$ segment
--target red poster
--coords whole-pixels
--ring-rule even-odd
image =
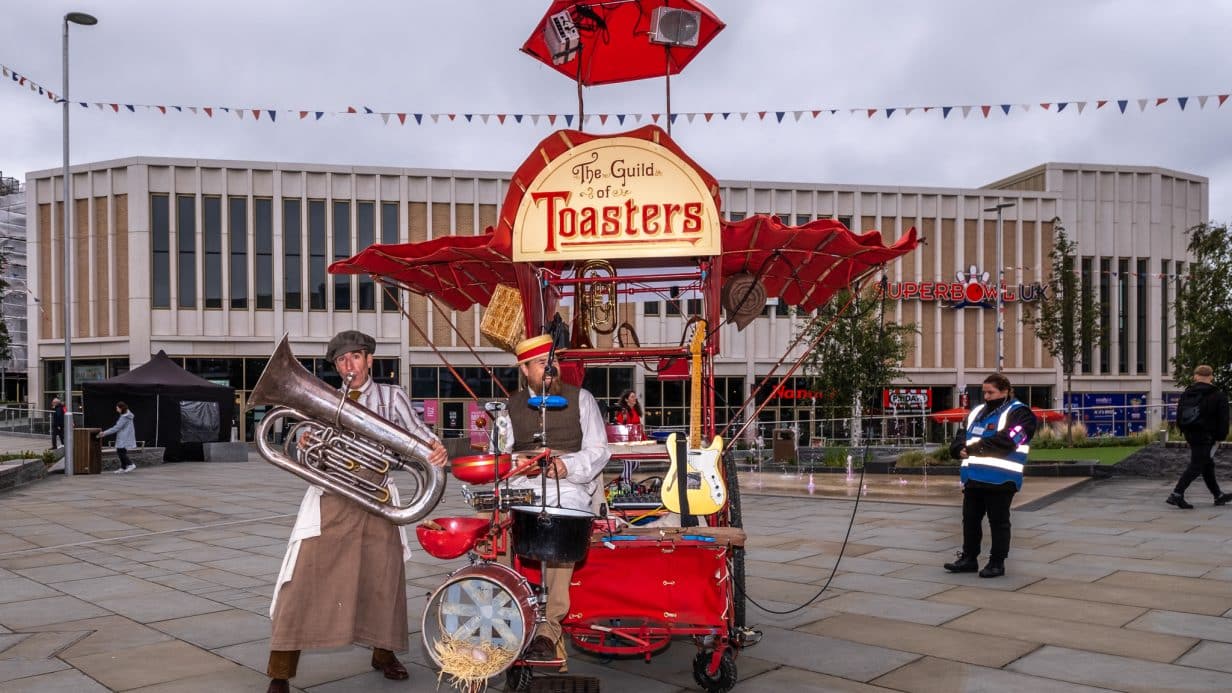
[[[439,400],[433,399],[423,400],[423,420],[425,424],[434,425],[438,423],[439,419]]]
[[[467,425],[470,439],[473,444],[478,444],[486,446],[488,442],[488,437],[486,425],[489,423],[487,415],[481,405],[472,401],[467,403]],[[482,420],[482,426],[478,422]]]

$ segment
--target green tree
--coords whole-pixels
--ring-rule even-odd
[[[1095,292],[1083,286],[1075,269],[1077,242],[1069,239],[1058,219],[1054,219],[1054,242],[1050,255],[1050,272],[1044,295],[1034,306],[1027,304],[1026,320],[1031,326],[1047,352],[1060,361],[1065,379],[1065,401],[1067,406],[1072,388],[1072,377],[1079,360],[1079,354],[1084,348],[1095,349],[1104,337],[1106,327],[1099,324]]]
[[[853,302],[851,290],[842,290],[819,309],[819,316],[806,327],[805,343],[811,343],[824,331],[829,330],[804,361],[804,372],[813,389],[823,393],[832,411],[850,410],[852,445],[858,444],[862,428],[861,419],[863,409],[879,399],[881,390],[903,376],[901,367],[910,347],[910,339],[917,331],[915,324],[902,325],[887,321],[883,324],[883,297],[874,285],[859,293]]]
[[[1177,293],[1175,312],[1177,323],[1176,355],[1172,360],[1174,380],[1181,385],[1191,384],[1193,368],[1200,364],[1209,364],[1214,370],[1215,383],[1226,390],[1232,387],[1232,309],[1232,234],[1226,224],[1204,223],[1189,229],[1188,250],[1192,258],[1187,275]]]

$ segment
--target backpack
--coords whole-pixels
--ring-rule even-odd
[[[1203,424],[1201,406],[1205,398],[1204,392],[1188,388],[1181,396],[1177,405],[1176,423],[1181,432],[1199,430]]]

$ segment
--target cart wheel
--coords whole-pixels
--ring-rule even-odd
[[[732,649],[728,648],[723,653],[720,658],[718,671],[711,677],[706,671],[713,653],[705,651],[699,652],[693,660],[693,676],[696,683],[708,693],[726,693],[734,688],[737,680],[737,670]]]
[[[531,667],[525,666],[513,666],[506,671],[506,686],[507,690],[521,692],[528,691],[531,685],[533,673]]]

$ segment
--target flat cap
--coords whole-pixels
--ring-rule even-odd
[[[338,357],[354,351],[364,351],[370,354],[374,353],[376,344],[375,339],[371,336],[357,330],[348,330],[339,333],[330,340],[327,347],[325,358],[331,362],[335,361]]]

